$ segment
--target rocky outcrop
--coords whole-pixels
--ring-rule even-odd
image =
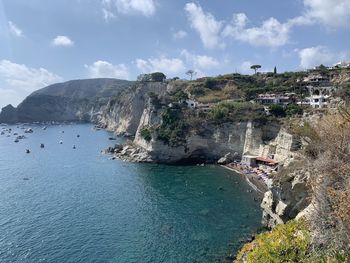
[[[302,145],[300,137],[297,136],[290,133],[283,127],[277,123],[268,123],[268,125],[258,125],[248,122],[247,125],[247,130],[245,136],[244,154],[250,155],[263,156],[269,156],[286,166],[295,160],[299,155],[299,151]]]
[[[234,160],[238,158],[237,157],[238,153],[233,154],[231,153],[232,152],[228,153],[224,156],[219,159],[217,163],[221,165],[225,165],[230,163],[234,161]]]
[[[198,134],[195,132],[191,132],[185,137],[185,142],[178,145],[171,145],[167,144],[162,141],[157,139],[157,133],[152,133],[152,140],[148,142],[141,137],[141,129],[144,127],[149,127],[152,123],[152,126],[159,121],[159,114],[152,113],[149,115],[147,114],[148,110],[145,110],[143,117],[135,137],[134,144],[146,150],[152,161],[163,163],[193,163],[212,162],[216,161],[228,153],[232,153],[237,152],[241,154],[243,152],[244,142],[244,136],[246,127],[246,123],[233,123],[220,126],[209,126],[206,128],[207,132],[203,134]]]
[[[114,132],[120,135],[135,135],[140,123],[141,116],[142,116],[148,100],[148,93],[154,93],[160,95],[164,94],[167,90],[167,84],[159,82],[149,82],[147,83],[141,83],[136,85],[122,93],[116,98],[111,99],[108,103],[106,107],[101,115],[97,120],[101,125]]]
[[[7,105],[6,107],[2,108],[0,116],[0,123],[3,122],[13,123],[17,121],[17,115],[16,108],[15,108],[11,105]]]
[[[265,193],[263,201],[261,204],[263,211],[263,224],[271,229],[278,224],[284,223],[291,219],[293,219],[298,216],[298,214],[306,215],[308,210],[304,210],[310,205],[311,188],[308,184],[308,179],[310,175],[310,172],[303,169],[298,169],[293,172],[281,175],[279,179],[275,181],[274,185],[271,190]]]
[[[159,127],[162,123],[162,115],[165,109],[163,108],[157,109],[149,103],[148,103],[141,114],[133,143],[128,145],[128,153],[133,148],[131,157],[124,154],[119,157],[134,161],[148,161],[162,163],[192,163],[215,162],[222,158],[222,164],[233,160],[233,154],[237,160],[244,154],[251,154],[265,156],[270,155],[274,155],[277,160],[284,161],[292,156],[297,149],[295,145],[295,138],[280,127],[278,123],[271,123],[263,124],[248,122],[236,122],[217,125],[208,123],[204,125],[204,130],[198,132],[193,130],[188,132],[180,143],[176,144],[170,144],[158,139],[158,135],[154,128]],[[143,129],[149,129],[151,133],[151,139],[147,140],[141,136]],[[133,132],[134,125],[130,125],[130,122],[123,120],[128,123],[128,129],[122,125],[122,131]],[[118,121],[124,119],[119,116]],[[119,126],[116,131],[121,131]]]

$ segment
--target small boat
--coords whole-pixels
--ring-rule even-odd
[[[77,137],[78,138],[81,136],[78,134]]]
[[[29,128],[25,130],[24,133],[33,133],[33,132],[32,128]]]
[[[59,144],[63,144],[63,141],[61,140],[60,139]]]
[[[28,149],[26,149],[26,153],[29,154],[30,152],[30,150]]]
[[[20,142],[19,141],[17,138],[13,141],[16,143]]]
[[[73,145],[73,149],[76,149],[76,147],[77,146]]]
[[[44,148],[45,147],[43,143],[41,143],[40,146],[40,148]]]
[[[47,129],[47,128],[46,126],[41,129],[45,130]]]

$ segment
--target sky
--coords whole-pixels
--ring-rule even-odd
[[[76,79],[108,77],[135,80],[139,74],[160,71],[171,77],[189,78],[185,73],[188,69],[196,70],[196,77],[211,76],[236,72],[246,74],[252,74],[251,64],[262,64],[262,71],[272,71],[276,65],[278,72],[304,70],[321,64],[329,65],[350,59],[350,0],[222,0],[218,1],[208,0],[72,0],[0,0],[0,108],[10,103],[15,106],[32,92],[53,83]]]

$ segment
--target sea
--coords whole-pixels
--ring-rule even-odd
[[[204,165],[186,166],[132,163],[119,160],[112,160],[109,155],[104,154],[100,151],[125,139],[110,140],[115,135],[104,130],[95,130],[92,124],[71,123],[50,125],[32,124],[20,124],[8,126],[0,126],[0,152],[0,263],[13,262],[103,262],[130,263],[177,262],[181,263],[192,262],[231,262],[226,256],[236,253],[246,239],[261,228],[261,212],[256,194],[250,187],[242,176],[215,165]],[[16,137],[24,134],[25,138],[15,142]],[[31,127],[33,133],[23,133]]]

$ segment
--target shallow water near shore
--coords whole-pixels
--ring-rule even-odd
[[[218,166],[174,166],[130,163],[117,160],[109,160],[109,156],[101,154],[101,150],[116,143],[107,139],[113,135],[105,131],[93,131],[92,125],[83,124],[49,126],[45,131],[41,126],[32,126],[34,133],[24,135],[28,137],[14,144],[15,136],[0,135],[0,262],[174,262],[226,262],[225,256],[236,251],[240,245],[240,240],[260,228],[261,213],[258,203],[254,201],[255,195],[243,177]],[[8,126],[15,132],[23,135],[23,130],[14,126]],[[31,153],[26,154],[25,149],[30,149]],[[45,145],[44,149],[39,148],[41,143]]]

